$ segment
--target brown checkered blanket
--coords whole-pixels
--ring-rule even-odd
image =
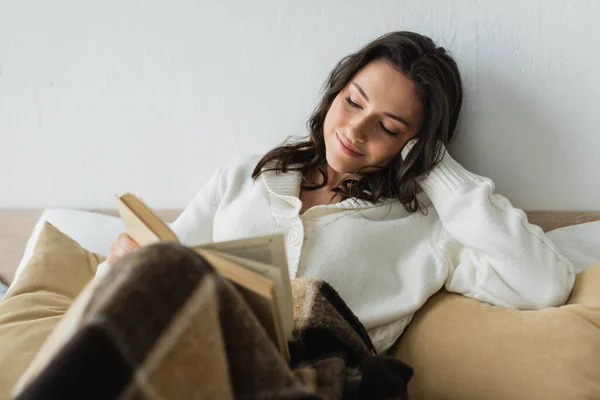
[[[173,243],[158,243],[123,257],[103,279],[92,281],[79,296],[16,387],[14,394],[17,399],[53,398],[58,399],[268,399],[407,399],[406,386],[412,375],[411,367],[391,357],[377,355],[363,327],[332,287],[323,281],[301,278],[292,281],[294,304],[294,341],[290,343],[291,363],[286,363],[234,286],[219,276],[205,260],[192,250]]]

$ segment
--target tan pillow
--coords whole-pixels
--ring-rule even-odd
[[[577,276],[575,286],[567,305],[534,311],[522,311],[493,306],[455,294],[441,291],[428,300],[419,311],[390,353],[414,367],[414,375],[409,384],[410,400],[429,399],[491,400],[522,399],[533,400],[600,399],[600,262],[589,267]]]
[[[93,277],[98,265],[105,258],[101,256],[83,249],[79,244],[46,221],[40,234],[31,259],[22,273],[9,289],[4,300],[0,302],[0,398],[6,398],[19,377],[25,370],[47,337],[65,313],[76,296]]]

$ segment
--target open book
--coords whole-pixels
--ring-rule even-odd
[[[190,247],[208,261],[217,272],[234,283],[286,360],[290,358],[287,342],[292,340],[293,314],[292,295],[283,234],[278,234],[230,241],[198,245]],[[141,246],[147,245],[161,241],[171,241],[179,243],[179,239],[169,226],[156,215],[141,199],[130,193],[121,196],[115,195],[120,215],[124,223],[128,235]]]

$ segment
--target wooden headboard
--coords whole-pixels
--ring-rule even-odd
[[[0,279],[11,282],[24,250],[27,241],[36,223],[43,211],[42,209],[0,209]],[[541,227],[545,231],[571,225],[600,220],[600,211],[586,212],[538,211],[531,211],[526,213],[530,222]],[[166,221],[173,222],[182,210],[157,210],[157,214]],[[95,209],[87,210],[111,215],[117,215],[116,210]]]

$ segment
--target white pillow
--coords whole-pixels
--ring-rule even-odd
[[[125,231],[124,225],[121,219],[117,217],[102,214],[79,210],[65,209],[46,209],[38,220],[30,237],[29,238],[22,258],[17,269],[13,282],[17,280],[20,274],[31,258],[34,248],[43,227],[44,221],[48,221],[61,231],[76,241],[84,248],[89,251],[106,256],[109,251],[111,243],[117,238],[119,234]]]
[[[592,264],[600,261],[600,221],[586,223],[555,229],[546,233],[546,235],[557,247],[562,254],[574,264],[576,272],[580,272]]]

